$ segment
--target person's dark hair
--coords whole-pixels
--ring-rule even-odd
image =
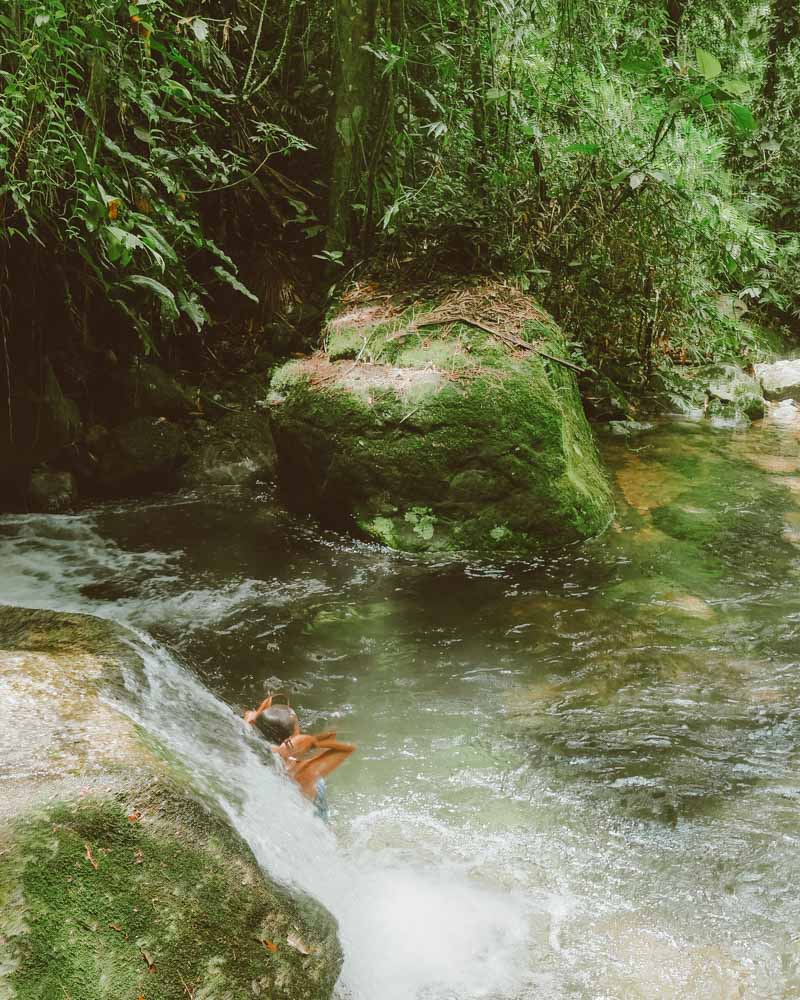
[[[298,718],[293,709],[287,705],[280,704],[274,705],[260,713],[256,721],[257,727],[270,743],[279,744],[293,735]]]

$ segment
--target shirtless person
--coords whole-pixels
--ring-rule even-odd
[[[256,725],[271,745],[271,750],[280,756],[290,777],[296,782],[305,796],[314,802],[323,819],[326,814],[324,778],[343,763],[356,748],[354,744],[337,741],[335,732],[328,732],[314,735],[300,732],[299,718],[290,706],[281,704],[273,705],[274,695],[269,695],[256,710],[249,710],[244,713],[245,722]]]

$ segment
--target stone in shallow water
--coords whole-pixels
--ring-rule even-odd
[[[398,305],[394,312],[351,309],[329,323],[327,353],[287,364],[274,375],[270,397],[281,481],[291,502],[335,527],[355,530],[390,547],[412,551],[494,551],[525,554],[556,548],[602,531],[612,516],[611,497],[571,369],[538,353],[564,358],[568,348],[557,325],[525,295],[501,286],[469,289],[468,305],[459,293],[455,315],[445,295],[435,307]],[[499,301],[522,320],[511,344],[479,317]],[[451,321],[429,318],[454,315]]]
[[[663,605],[678,612],[694,617],[708,620],[715,618],[715,612],[705,601],[694,595],[669,592],[662,595],[656,603]]]
[[[618,436],[632,436],[652,429],[654,425],[648,422],[642,422],[634,420],[613,420],[608,422],[608,427],[611,433]]]
[[[800,410],[794,400],[787,399],[770,405],[766,414],[767,422],[790,431],[800,429]]]
[[[778,401],[790,399],[800,401],[800,358],[790,360],[781,360],[767,364],[760,364],[755,366],[756,375],[760,379],[766,398],[772,401]]]

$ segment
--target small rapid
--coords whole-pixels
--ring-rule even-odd
[[[124,709],[192,772],[197,787],[229,817],[270,875],[318,898],[338,918],[345,955],[338,1000],[566,1000],[599,997],[775,1000],[800,996],[800,825],[800,625],[796,597],[800,571],[800,444],[793,426],[777,423],[738,432],[670,422],[635,440],[605,442],[605,456],[617,489],[618,519],[604,537],[548,560],[516,563],[408,558],[342,538],[286,513],[271,499],[230,490],[102,507],[74,516],[19,515],[0,518],[0,602],[98,614],[127,624],[145,670],[128,674]],[[331,780],[332,825],[328,829],[271,766],[269,751],[240,718],[269,688],[288,690],[307,730],[335,728],[360,750]]]
[[[337,992],[340,998],[402,1000],[411,997],[461,998],[520,995],[525,976],[526,902],[524,896],[474,884],[454,866],[413,864],[392,857],[392,853],[363,849],[342,850],[333,832],[317,818],[297,790],[273,768],[266,745],[226,705],[216,698],[163,648],[141,632],[130,641],[145,666],[143,679],[130,671],[126,677],[125,711],[179,759],[192,775],[194,786],[225,814],[251,848],[264,870],[281,882],[297,887],[322,902],[337,919],[346,959]]]

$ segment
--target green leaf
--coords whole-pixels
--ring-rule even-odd
[[[706,80],[713,80],[721,74],[722,70],[721,65],[715,56],[707,51],[698,47],[696,50],[696,58],[698,69]]]
[[[207,40],[209,32],[208,24],[203,19],[195,17],[191,23],[192,30],[197,40],[204,43]]]
[[[576,153],[586,155],[593,155],[600,151],[601,147],[599,144],[593,143],[573,143],[564,148],[566,153]]]
[[[628,72],[644,75],[651,73],[658,65],[654,60],[646,58],[631,53],[624,55],[619,67]]]
[[[758,126],[757,122],[750,109],[743,105],[729,102],[728,107],[736,125],[738,131],[744,133],[750,133],[756,130]]]
[[[200,302],[195,294],[187,295],[183,293],[179,293],[178,300],[180,311],[186,315],[195,325],[197,332],[201,332],[203,328],[210,319],[206,310]]]
[[[709,110],[713,108],[715,104],[715,102],[711,94],[707,93],[702,93],[699,98],[699,103],[701,107],[705,110]]]
[[[178,316],[178,311],[174,295],[171,290],[156,280],[144,275],[135,274],[128,277],[128,282],[132,284],[146,288],[155,294],[167,308],[170,313],[174,316]]]
[[[112,241],[117,243],[129,250],[139,249],[144,245],[138,237],[116,226],[109,225],[106,229],[106,233],[111,237]]]
[[[220,266],[214,266],[212,269],[219,279],[225,282],[241,294],[257,304],[260,300],[243,284],[233,275]]]
[[[748,83],[742,80],[726,78],[718,81],[718,86],[727,93],[733,96],[742,97],[749,93],[751,89]]]

